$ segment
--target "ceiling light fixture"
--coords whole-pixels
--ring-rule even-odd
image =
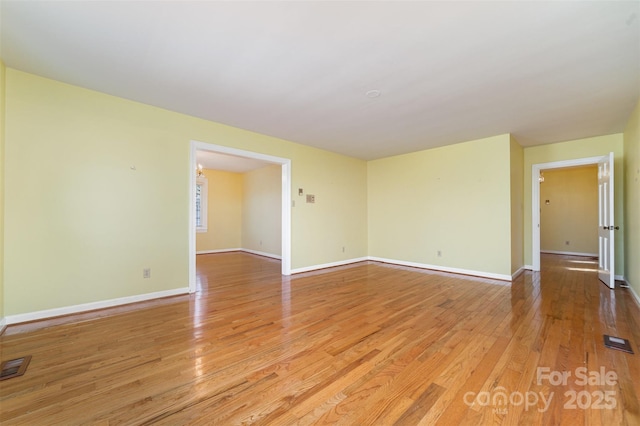
[[[542,183],[546,180],[545,179],[542,170],[539,175],[539,182]]]
[[[203,166],[200,164],[198,164],[197,169],[197,177],[199,178],[204,177]]]
[[[376,98],[380,96],[381,94],[380,90],[374,89],[366,92],[365,95],[369,98]]]

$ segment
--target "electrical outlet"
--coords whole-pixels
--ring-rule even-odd
[[[345,250],[345,246],[342,246],[342,251],[344,254]]]
[[[307,194],[306,197],[306,202],[309,203],[315,203],[315,195],[309,194]]]
[[[143,270],[143,278],[150,278],[151,273],[151,269],[150,268],[146,268],[144,269]]]
[[[439,249],[437,252],[437,256],[440,257],[442,256],[442,253]]]
[[[570,245],[570,241],[565,241],[565,245]]]

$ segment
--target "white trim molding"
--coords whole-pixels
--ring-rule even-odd
[[[7,322],[6,318],[2,317],[4,318],[0,318],[0,335],[2,335],[7,327]]]
[[[564,251],[544,250],[540,250],[540,253],[554,254],[561,255],[581,256],[584,257],[598,257],[598,253],[594,253],[572,252]]]
[[[402,266],[406,266],[437,271],[453,273],[463,275],[479,277],[511,282],[513,278],[511,275],[491,273],[487,272],[448,267],[412,262],[369,256],[322,264],[293,269],[291,272],[294,274],[312,271],[366,261],[372,261]],[[524,268],[521,268],[516,274],[521,273]]]
[[[208,151],[248,158],[259,160],[269,163],[280,165],[282,181],[281,190],[281,206],[282,257],[281,273],[286,276],[291,274],[291,187],[291,163],[290,159],[208,143],[194,140],[190,140],[189,173],[189,227],[188,231],[189,239],[189,293],[195,293],[197,288],[196,279],[196,238],[195,215],[195,188],[196,176],[195,172],[197,160],[197,151]]]
[[[636,293],[634,289],[630,284],[629,282],[625,280],[626,288],[630,293],[635,301],[638,307],[639,309],[640,307],[640,296]]]
[[[247,249],[241,249],[242,252],[246,252],[247,253],[270,258],[281,260],[282,256],[270,253],[255,250]]]
[[[515,280],[517,277],[523,273],[524,273],[525,269],[526,269],[525,266],[523,266],[518,269],[518,270],[513,273],[511,277],[511,281]]]
[[[197,251],[195,255],[212,254],[221,253],[234,252],[243,251],[243,249],[241,248],[230,248],[226,249],[206,250]]]
[[[144,294],[113,299],[51,309],[21,314],[7,316],[5,319],[8,325],[38,320],[90,311],[118,306],[155,299],[185,294],[189,294],[189,288],[179,288],[170,290]]]
[[[532,271],[540,271],[540,186],[539,175],[542,170],[597,164],[602,159],[602,155],[598,157],[592,157],[535,164],[532,165],[531,183],[532,187],[531,214],[532,252],[531,251]]]
[[[355,258],[341,261],[339,261],[323,264],[315,265],[293,269],[290,273],[295,274],[312,271],[329,268],[351,264],[366,261],[370,259],[367,257],[363,257],[359,258]]]
[[[230,248],[228,249],[204,250],[196,252],[196,255],[212,254],[234,252],[243,252],[247,253],[275,259],[282,260],[282,256],[275,254],[259,251],[249,249],[241,248]]]
[[[504,274],[499,274],[487,272],[448,267],[412,262],[403,261],[376,257],[369,257],[369,260],[387,263],[432,270],[479,277],[499,280],[511,282],[513,276]]]

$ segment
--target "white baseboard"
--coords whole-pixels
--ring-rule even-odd
[[[512,281],[516,279],[518,276],[524,272],[526,268],[523,266],[517,270],[517,271],[512,274],[511,279]]]
[[[305,267],[293,269],[291,271],[292,274],[307,272],[316,270],[323,269],[355,263],[369,260],[369,257],[360,257],[362,258],[357,258],[340,261],[333,262],[329,263],[316,265]]]
[[[561,255],[583,256],[584,257],[598,257],[598,253],[591,253],[575,252],[561,251],[545,250],[541,250],[540,253],[554,254]]]
[[[627,289],[629,290],[638,307],[640,308],[640,296],[636,293],[634,289],[630,284],[629,282],[625,281],[625,283],[628,287]]]
[[[4,332],[7,326],[7,323],[6,318],[2,317],[4,318],[0,318],[0,334],[1,336]]]
[[[223,253],[232,252],[244,252],[262,256],[276,259],[280,260],[283,258],[279,255],[249,249],[239,248],[231,248],[229,249],[205,250],[196,252],[196,255],[209,254]]]
[[[282,259],[282,257],[278,255],[254,250],[246,249],[240,249],[240,251],[265,257],[267,257],[280,260]]]
[[[619,281],[625,281],[625,280],[624,276],[620,275],[615,275],[614,278]],[[533,266],[531,265],[524,265],[522,269],[529,270],[533,271]]]
[[[491,273],[486,272],[439,266],[391,259],[368,256],[364,257],[351,259],[306,267],[298,268],[291,271],[292,274],[300,273],[340,266],[369,260],[379,262],[419,268],[460,274],[506,281],[512,281],[512,276],[508,275]],[[523,268],[516,273],[519,274]]]
[[[487,272],[440,266],[438,265],[433,265],[389,259],[369,256],[369,260],[376,261],[404,266],[415,267],[419,268],[459,274],[506,281],[512,281],[511,275],[491,273]]]
[[[512,281],[514,277],[520,274],[526,267],[520,268],[513,276],[509,275],[492,273],[454,268],[411,262],[368,256],[356,258],[298,268],[291,270],[291,274],[296,274],[345,265],[369,260],[392,264],[433,270],[460,274],[507,281]],[[233,251],[240,251],[278,259],[282,257],[266,253],[245,249],[227,249],[225,250],[218,250],[202,252],[197,252],[197,254],[214,253]]]
[[[230,252],[242,251],[244,249],[238,248],[230,248],[228,249],[206,250],[196,252],[196,255],[207,254],[223,253]]]
[[[133,303],[144,301],[189,293],[188,287],[157,292],[119,298],[76,305],[39,311],[22,314],[10,315],[5,318],[7,325],[15,324],[66,315],[101,309]]]

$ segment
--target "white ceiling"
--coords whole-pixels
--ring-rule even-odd
[[[349,2],[331,1],[323,2],[105,1],[1,1],[1,56],[6,66],[152,105],[364,159],[372,159],[511,132],[525,146],[621,132],[640,94],[640,1],[629,2],[427,2]],[[375,88],[381,96],[369,99],[364,93]]]
[[[208,151],[196,151],[196,161],[198,165],[202,165],[204,169],[220,170],[238,173],[243,173],[262,168],[270,164],[270,163],[259,160]]]

